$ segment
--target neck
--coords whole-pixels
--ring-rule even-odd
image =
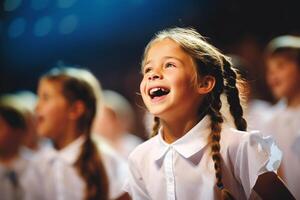
[[[163,128],[163,137],[166,142],[170,144],[174,142],[183,136],[197,124],[200,120],[200,118],[196,116],[195,117],[191,117],[189,118],[185,117],[169,120],[161,120],[161,121]]]
[[[103,136],[107,139],[112,142],[117,142],[122,138],[123,132],[121,129],[117,129],[113,130],[109,132],[103,133],[102,136]]]
[[[55,148],[58,150],[62,149],[67,146],[74,141],[84,133],[80,132],[74,128],[75,129],[70,129],[65,132],[60,134],[61,137],[55,140],[54,143]]]
[[[287,103],[288,107],[293,108],[298,107],[300,104],[300,91],[298,91],[294,93],[296,95],[291,96],[293,97],[287,98]]]

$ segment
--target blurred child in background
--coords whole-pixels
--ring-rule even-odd
[[[103,140],[113,147],[120,155],[127,160],[129,153],[138,145],[143,142],[141,139],[131,133],[134,126],[135,117],[134,112],[129,102],[120,94],[114,91],[110,90],[103,90],[103,105],[99,114],[96,118],[93,128],[93,133],[97,133],[98,136],[100,136],[100,141]]]
[[[242,96],[241,95],[242,105],[245,111],[245,118],[247,121],[247,126],[248,130],[264,130],[266,124],[272,116],[273,112],[271,103],[261,99],[256,98],[254,94],[254,83],[259,80],[251,74],[251,65],[250,67],[247,61],[240,57],[236,55],[230,55],[233,65],[239,72],[240,80],[240,85],[243,85],[240,88]],[[229,111],[226,111],[225,117],[230,117]],[[228,106],[222,106],[222,112],[224,112],[224,108],[228,108]],[[223,101],[225,105],[226,101]]]
[[[279,102],[274,107],[274,112],[273,117],[266,127],[266,131],[274,136],[280,148],[283,152],[283,158],[282,163],[279,169],[279,174],[286,182],[288,187],[296,198],[296,199],[300,199],[300,192],[299,188],[300,182],[300,108],[300,37],[285,35],[287,36],[281,36],[274,39],[268,44],[266,51],[267,51],[266,64],[266,76],[267,82],[275,98]]]
[[[17,108],[22,112],[26,119],[27,129],[26,137],[24,138],[24,142],[22,148],[22,154],[30,159],[37,153],[46,145],[49,145],[49,140],[38,135],[36,129],[36,122],[34,110],[35,110],[37,98],[36,94],[35,94],[30,91],[18,91],[18,92],[11,94],[4,95],[2,99],[5,103]]]
[[[91,73],[83,69],[79,70],[68,68],[61,68],[59,69],[54,69],[40,79],[38,87],[38,101],[36,109],[37,121],[37,129],[38,133],[46,137],[50,138],[55,148],[47,148],[36,157],[33,168],[26,175],[26,181],[30,182],[26,188],[26,198],[31,200],[38,199],[47,199],[51,200],[66,199],[79,200],[83,199],[87,200],[94,199],[110,199],[117,198],[110,190],[110,185],[114,182],[108,178],[109,170],[113,170],[115,166],[111,163],[117,164],[111,156],[97,149],[91,138],[91,128],[97,109],[98,96],[91,85],[79,72],[92,75]]]
[[[29,161],[21,155],[21,148],[23,144],[26,137],[27,128],[26,119],[22,112],[18,109],[4,103],[0,99],[0,200],[18,200],[23,199],[24,195],[24,187],[22,184],[22,180],[24,177],[25,172],[29,165]]]

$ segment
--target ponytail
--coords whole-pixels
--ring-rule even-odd
[[[108,200],[108,180],[103,163],[101,162],[101,158],[98,153],[96,148],[90,137],[87,137],[87,138],[84,144],[83,144],[81,153],[78,159],[75,164],[75,166],[81,176],[86,184],[86,191],[84,199],[87,200]]]

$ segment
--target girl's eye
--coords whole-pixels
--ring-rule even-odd
[[[143,74],[144,73],[145,74],[151,71],[151,68],[150,67],[144,68]]]
[[[171,63],[167,63],[165,67],[167,68],[174,67],[175,67],[175,65]]]
[[[41,99],[47,101],[49,99],[49,95],[47,94],[43,94],[42,96],[41,94]]]

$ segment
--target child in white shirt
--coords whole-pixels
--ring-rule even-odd
[[[90,82],[90,78],[97,79],[88,71],[83,69],[63,68],[58,68],[51,71],[40,79],[38,87],[38,100],[36,109],[37,119],[37,132],[43,136],[51,139],[55,148],[48,148],[36,156],[32,169],[26,175],[26,181],[31,183],[26,186],[26,199],[31,200],[38,200],[43,199],[48,200],[70,200],[113,199],[118,198],[119,193],[112,193],[117,190],[112,186],[116,180],[108,180],[115,171],[118,166],[118,162],[110,155],[103,151],[96,148],[91,138],[91,128],[97,109],[98,95]],[[89,80],[84,76],[88,74]]]
[[[0,199],[3,200],[22,199],[24,195],[24,187],[22,184],[22,180],[26,171],[29,166],[29,161],[21,152],[21,148],[26,137],[27,128],[26,119],[24,115],[20,110],[15,107],[8,105],[3,101],[1,96],[0,103]]]
[[[264,139],[257,133],[245,132],[247,124],[243,117],[243,111],[240,104],[239,91],[236,86],[237,80],[236,71],[232,68],[229,58],[220,53],[216,48],[206,42],[202,36],[193,29],[173,28],[158,33],[146,47],[142,64],[143,79],[140,85],[140,91],[144,102],[149,111],[155,116],[155,124],[153,128],[153,137],[149,140],[136,148],[129,157],[130,179],[125,189],[134,200],[149,199],[188,200],[211,199],[246,199],[259,196],[264,199],[272,199],[277,198],[294,199],[274,171],[278,168],[280,159],[274,159],[270,153],[272,148],[277,149],[271,138]],[[230,112],[233,117],[235,126],[239,130],[231,129],[223,123],[223,117],[220,111],[222,104],[220,97],[222,93],[226,94]]]
[[[274,107],[273,117],[268,124],[265,132],[271,134],[275,139],[283,153],[282,162],[279,169],[279,174],[287,184],[288,187],[296,198],[296,199],[300,199],[300,192],[299,188],[300,182],[300,133],[300,56],[300,37],[287,35],[274,38],[267,47],[266,74],[267,82],[275,98],[280,101]]]
[[[130,132],[134,128],[134,124],[135,118],[134,111],[132,107],[126,98],[120,94],[114,91],[110,90],[103,90],[103,103],[100,111],[98,116],[96,116],[95,121],[93,128],[93,133],[95,133],[95,138],[97,138],[101,141],[106,141],[107,145],[108,144],[126,160],[127,160],[130,152],[137,146],[142,143],[142,140]]]

